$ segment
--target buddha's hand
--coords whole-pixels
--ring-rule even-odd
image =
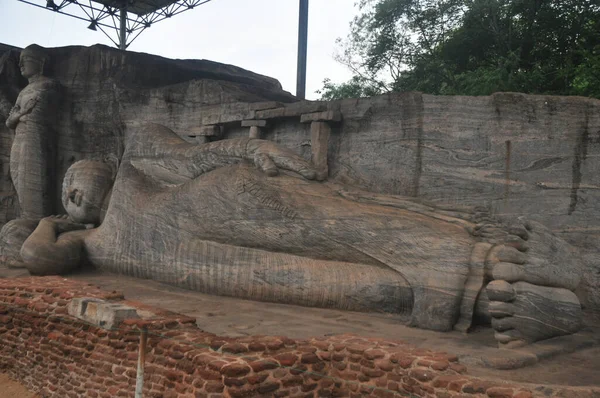
[[[269,176],[274,176],[279,173],[279,169],[283,169],[295,172],[307,179],[312,180],[316,178],[317,174],[315,169],[310,163],[294,153],[290,150],[268,140],[252,139],[248,142],[246,149],[246,159],[254,162],[255,166]]]
[[[86,229],[88,227],[84,224],[75,223],[69,219],[67,215],[58,215],[54,216],[44,217],[41,222],[49,223],[53,226],[57,234],[61,234],[67,232],[78,230]]]

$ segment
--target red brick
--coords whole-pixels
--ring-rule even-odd
[[[227,362],[222,360],[214,360],[208,363],[208,367],[212,370],[216,371],[221,372],[222,368],[230,363]]]
[[[214,381],[208,381],[205,386],[204,388],[206,392],[213,393],[219,393],[223,392],[224,388],[224,386],[222,382]]]
[[[260,360],[258,361],[254,361],[249,364],[253,371],[256,372],[260,372],[266,370],[274,369],[280,367],[279,363],[273,360]]]
[[[279,362],[281,366],[287,367],[292,366],[297,362],[298,358],[299,357],[295,355],[290,353],[283,353],[285,354],[281,354],[274,356],[275,357],[273,358]]]
[[[249,351],[247,347],[242,344],[238,343],[227,343],[220,348],[224,352],[232,353],[236,354],[248,352]]]
[[[247,384],[247,380],[244,378],[232,378],[226,377],[225,376],[224,381],[225,386],[232,387],[241,387]]]
[[[492,382],[483,380],[475,379],[463,386],[462,391],[466,393],[473,394],[485,394],[488,389],[497,385],[497,384]]]
[[[343,361],[346,357],[346,355],[342,353],[333,353],[332,358],[333,361],[339,361],[337,362]]]
[[[392,362],[386,359],[378,359],[374,361],[374,365],[378,368],[383,370],[387,372],[391,371],[394,367],[394,363],[393,365]]]
[[[257,374],[248,376],[247,379],[248,383],[253,384],[259,384],[261,383],[267,379],[269,375],[267,373],[263,373],[261,374]]]
[[[461,364],[453,363],[448,367],[452,370],[453,370],[458,373],[466,373],[467,369],[466,366],[465,366]]]
[[[434,378],[435,374],[432,370],[428,369],[418,368],[417,368],[410,370],[409,375],[420,381],[425,382],[432,380]]]
[[[377,369],[373,369],[365,367],[362,367],[361,370],[362,373],[367,376],[371,378],[377,378],[381,377],[386,374],[385,373],[384,371]]]
[[[352,344],[347,347],[347,349],[350,353],[357,354],[363,354],[366,350],[370,348],[369,346],[356,344]]]
[[[491,398],[513,398],[513,391],[512,389],[497,387],[494,387],[487,389],[486,394]]]
[[[257,390],[260,394],[267,394],[275,391],[280,388],[280,384],[277,382],[269,382],[259,386]]]
[[[275,351],[280,349],[284,347],[284,343],[282,341],[278,340],[271,340],[266,343],[267,348],[270,350]]]
[[[440,361],[438,362],[433,362],[435,363],[431,364],[431,368],[438,371],[443,371],[449,368],[449,363],[445,361]]]
[[[196,369],[195,373],[203,379],[206,380],[221,380],[222,378],[221,374],[219,372],[208,369]]]
[[[220,371],[223,375],[231,377],[238,377],[243,376],[247,374],[251,371],[251,368],[247,365],[240,363],[232,363],[223,367]]]
[[[364,355],[366,359],[372,360],[379,359],[385,357],[385,353],[382,351],[378,349],[370,349],[366,351],[365,351]]]
[[[262,351],[266,350],[266,345],[262,343],[257,342],[253,342],[248,345],[248,349],[251,351],[256,351],[254,352]]]
[[[438,388],[447,388],[448,385],[452,382],[458,380],[464,379],[465,378],[459,375],[439,375],[432,383],[433,387]]]
[[[301,358],[301,362],[307,364],[314,364],[320,361],[319,357],[315,354],[314,353],[311,353],[307,354],[303,354]]]

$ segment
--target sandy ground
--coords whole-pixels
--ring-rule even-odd
[[[0,373],[0,398],[39,398],[39,396],[34,393],[29,391],[23,386],[21,384],[10,379],[7,375]]]
[[[69,277],[87,281],[108,290],[122,291],[127,299],[196,317],[198,326],[203,330],[220,335],[235,337],[254,335],[284,335],[295,338],[351,333],[358,335],[405,341],[417,346],[457,354],[463,362],[483,352],[498,353],[492,330],[488,328],[481,328],[467,335],[457,332],[442,333],[411,328],[403,325],[407,319],[400,316],[385,314],[371,314],[256,302],[225,297],[212,296],[177,288],[151,281],[87,271]],[[544,360],[533,366],[509,371],[504,371],[469,365],[469,374],[530,383],[575,385],[573,386],[600,385],[600,346],[590,348]]]

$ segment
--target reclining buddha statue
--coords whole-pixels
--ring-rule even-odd
[[[431,207],[410,198],[368,193],[317,179],[312,164],[273,142],[251,138],[229,139],[196,145],[187,143],[163,125],[149,124],[127,137],[124,155],[118,164],[85,159],[70,166],[63,183],[62,202],[69,216],[44,217],[22,246],[21,257],[32,274],[63,274],[85,263],[103,269],[142,278],[147,278],[206,293],[257,300],[360,311],[408,312],[413,326],[441,331],[468,329],[475,314],[490,315],[496,339],[502,347],[513,347],[577,331],[581,326],[582,310],[574,291],[579,282],[577,255],[571,247],[539,223],[518,220],[508,225],[492,218]]]

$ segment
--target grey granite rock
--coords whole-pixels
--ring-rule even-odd
[[[230,66],[202,61],[172,60],[97,46],[49,49],[51,63],[48,75],[64,87],[58,110],[56,176],[60,180],[79,159],[108,159],[118,173],[113,191],[107,192],[97,167],[90,164],[88,178],[65,179],[65,193],[56,188],[56,214],[67,210],[73,219],[88,221],[79,194],[88,190],[101,214],[93,217],[98,229],[82,230],[53,217],[39,224],[30,244],[21,251],[30,261],[44,259],[34,272],[49,273],[61,258],[61,273],[86,258],[97,266],[212,293],[308,305],[367,310],[412,310],[412,325],[447,331],[457,324],[466,331],[473,313],[488,307],[480,289],[492,278],[512,286],[524,282],[567,294],[561,302],[574,304],[573,289],[588,308],[600,309],[599,251],[600,191],[596,177],[600,166],[600,100],[501,93],[486,97],[443,97],[401,92],[372,98],[327,102],[296,101],[273,80]],[[311,134],[311,125],[300,123],[303,115],[318,113],[337,117],[317,117],[329,134]],[[16,203],[9,201],[10,183],[0,186],[5,197],[0,204],[6,220],[14,217]],[[242,121],[265,120],[259,139],[250,140]],[[0,90],[11,93],[23,83],[0,74]],[[526,325],[521,328],[524,342],[550,336]],[[560,305],[566,320],[578,316],[569,305]],[[2,57],[2,70],[9,71],[16,57]],[[491,245],[488,254],[473,254],[477,244]],[[11,132],[3,129],[0,138],[9,144]],[[328,179],[325,183],[304,180],[291,169],[306,178]],[[519,216],[527,216],[531,223],[513,221]],[[319,170],[305,163],[312,158]],[[544,226],[528,230],[536,221]]]

